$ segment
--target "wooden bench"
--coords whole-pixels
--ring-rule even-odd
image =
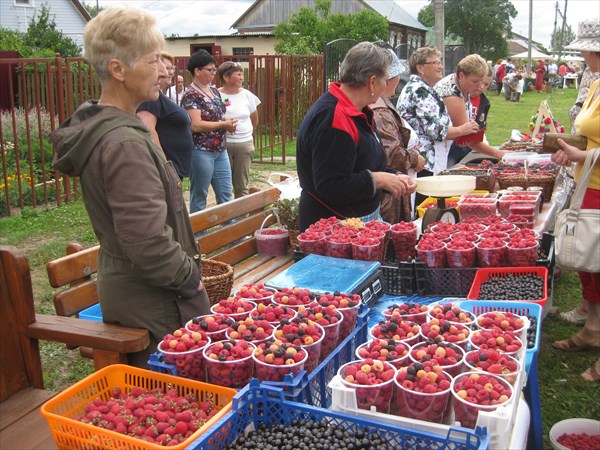
[[[0,348],[0,449],[49,449],[56,448],[47,424],[38,411],[39,407],[56,393],[44,389],[42,370],[38,340],[43,340],[87,346],[94,349],[95,365],[123,361],[126,353],[143,350],[149,343],[147,330],[119,327],[98,322],[83,323],[80,319],[35,313],[30,270],[26,257],[14,247],[0,247],[0,317],[2,321],[2,338]]]
[[[279,198],[279,189],[270,188],[193,214],[190,218],[193,231],[199,236],[197,240],[203,253],[203,258],[209,258],[230,264],[234,269],[233,294],[242,284],[264,281],[293,264],[291,252],[284,256],[274,257],[257,254],[256,241],[254,233],[272,212],[272,203]],[[81,311],[99,302],[95,276],[97,270],[98,246],[85,249],[78,244],[74,243],[67,248],[67,255],[46,264],[50,285],[55,288],[61,288],[54,295],[53,299],[57,315],[71,317],[77,316]],[[84,346],[81,350],[82,355],[96,358],[95,352]],[[266,221],[265,226],[275,223],[276,219],[272,217]],[[72,342],[76,346],[83,346],[81,342]],[[88,321],[81,326],[87,326]]]

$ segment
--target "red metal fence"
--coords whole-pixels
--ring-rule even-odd
[[[89,99],[98,99],[100,92],[100,83],[84,58],[64,58],[58,57],[47,59],[0,58],[0,152],[2,168],[0,183],[0,216],[11,215],[15,207],[38,206],[55,202],[59,204],[77,196],[78,190],[77,180],[55,171],[52,167],[53,147],[46,136],[73,113],[80,104]],[[248,55],[241,57],[224,55],[217,58],[217,65],[224,61],[239,61],[245,70],[246,87],[260,97],[259,122],[255,134],[256,162],[286,164],[286,143],[295,139],[300,122],[310,107],[324,90],[324,67],[322,55]],[[192,76],[185,69],[188,57],[179,57],[175,63],[188,86]]]

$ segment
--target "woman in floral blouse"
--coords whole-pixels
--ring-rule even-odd
[[[212,84],[216,71],[215,60],[206,50],[200,50],[190,57],[187,67],[193,78],[191,85],[184,93],[181,100],[181,107],[188,111],[191,121],[192,134],[194,145],[192,153],[192,162],[190,178],[190,214],[205,209],[209,186],[213,187],[218,205],[233,200],[231,169],[225,143],[225,132],[235,132],[237,127],[237,119],[225,119],[226,107],[219,92]]]
[[[443,102],[433,90],[435,83],[442,79],[443,69],[441,61],[441,53],[433,47],[424,47],[416,50],[409,59],[409,66],[411,74],[409,81],[402,91],[397,104],[397,108],[400,114],[417,134],[419,138],[420,153],[425,159],[425,169],[418,173],[418,177],[430,176],[446,169],[448,152],[451,145],[446,141],[461,136],[475,133],[479,127],[475,121],[466,122],[459,127],[453,127]],[[416,205],[425,198],[417,193]]]

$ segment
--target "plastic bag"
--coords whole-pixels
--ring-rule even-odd
[[[298,177],[294,177],[285,173],[278,172],[274,172],[269,175],[267,180],[268,184],[276,188],[281,192],[280,199],[294,199],[299,198],[301,193],[301,189]],[[279,182],[275,182],[271,179],[275,176],[286,177],[286,179]]]

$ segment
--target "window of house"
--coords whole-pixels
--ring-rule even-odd
[[[32,7],[34,7],[34,0],[14,0],[14,2],[15,6]]]
[[[254,54],[254,49],[251,47],[233,47],[232,50],[234,56],[246,55],[250,55]],[[250,60],[247,58],[238,58],[237,61],[240,62],[247,62]]]

